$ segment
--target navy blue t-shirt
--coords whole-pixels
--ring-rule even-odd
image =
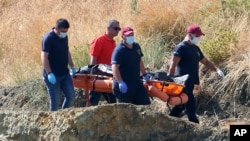
[[[200,84],[199,83],[199,62],[204,56],[202,52],[198,46],[189,44],[185,41],[184,41],[177,45],[173,53],[174,55],[180,57],[181,59],[178,65],[177,66],[177,75],[182,75],[189,74],[189,77],[187,81],[186,80],[186,85]]]
[[[44,35],[42,43],[42,51],[47,52],[49,53],[48,58],[50,65],[51,69],[55,76],[62,76],[69,73],[68,66],[68,53],[69,49],[68,44],[68,40],[67,35],[65,38],[61,38],[57,36],[53,29],[51,31]],[[46,75],[46,72],[44,68],[43,71],[43,75]]]
[[[122,79],[127,83],[140,83],[140,64],[141,58],[143,55],[140,47],[139,44],[135,43],[133,43],[133,48],[124,47],[126,46],[122,43],[120,43],[114,50],[112,54],[111,63],[112,64],[119,64],[120,66],[119,68]]]

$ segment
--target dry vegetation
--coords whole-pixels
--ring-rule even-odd
[[[120,21],[121,26],[129,25],[136,28],[136,39],[141,45],[145,55],[144,60],[146,65],[152,69],[160,69],[163,65],[168,64],[169,54],[174,46],[185,37],[185,30],[188,25],[194,23],[200,25],[206,34],[201,43],[201,47],[209,58],[214,61],[225,70],[229,76],[222,82],[229,81],[238,81],[240,75],[244,72],[249,76],[250,44],[249,36],[250,32],[249,27],[249,1],[243,1],[238,2],[227,0],[223,3],[219,0],[198,0],[194,1],[184,0],[115,0],[72,0],[34,0],[30,1],[26,0],[0,0],[0,68],[1,72],[0,86],[14,85],[37,78],[41,78],[41,63],[40,59],[41,41],[43,34],[48,31],[54,26],[56,19],[63,17],[67,18],[70,22],[71,26],[69,32],[69,41],[75,64],[80,67],[88,64],[88,45],[94,37],[104,32],[107,20],[114,18]],[[250,77],[246,77],[248,84]],[[120,38],[115,38],[119,42]],[[230,87],[234,86],[233,82]],[[242,8],[235,8],[240,6]]]

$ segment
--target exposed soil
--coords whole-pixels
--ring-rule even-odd
[[[250,98],[249,88],[250,82],[242,79],[242,76],[239,76],[242,80],[237,86],[237,90],[234,88],[226,88],[230,85],[230,81],[224,80],[222,84],[218,82],[219,77],[212,73],[204,75],[200,82],[202,82],[201,89],[196,95],[197,103],[197,114],[199,118],[201,124],[204,128],[215,127],[222,130],[224,129],[229,130],[230,124],[250,124],[249,98]],[[41,80],[33,80],[18,86],[8,87],[0,87],[0,110],[3,111],[49,111],[49,101],[46,89],[44,85]],[[75,107],[85,107],[86,103],[85,95],[84,94],[84,90],[79,89],[75,89],[76,95]],[[103,105],[107,103],[102,98],[99,104]],[[182,119],[188,121],[184,111]],[[157,109],[157,105],[152,99],[153,106]],[[164,110],[169,113],[169,108],[166,106]],[[227,85],[223,84],[228,81]],[[216,135],[213,136],[214,140]],[[244,72],[242,75],[245,76]]]

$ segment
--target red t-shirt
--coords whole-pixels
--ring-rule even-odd
[[[90,49],[90,55],[96,57],[97,57],[97,64],[106,64],[110,65],[111,63],[111,59],[112,53],[116,45],[115,41],[112,39],[111,39],[106,33],[96,38],[91,42]]]

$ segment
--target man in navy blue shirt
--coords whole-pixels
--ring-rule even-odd
[[[212,70],[217,71],[217,72],[221,77],[225,77],[222,71],[218,68],[210,61],[205,57],[200,49],[197,45],[197,44],[199,40],[202,35],[205,35],[201,30],[199,26],[195,25],[192,25],[187,28],[187,34],[185,38],[182,42],[178,44],[174,50],[172,59],[168,74],[170,75],[168,76],[180,75],[178,76],[188,74],[189,76],[186,82],[185,83],[185,91],[187,94],[189,99],[185,106],[184,105],[180,105],[176,106],[171,110],[170,114],[171,116],[180,117],[181,112],[186,108],[187,115],[190,122],[191,121],[196,123],[200,123],[196,115],[195,106],[195,99],[193,93],[194,85],[200,83],[199,80],[199,62],[200,62]],[[177,71],[175,72],[176,67]]]
[[[151,103],[149,97],[145,88],[143,85],[143,83],[140,78],[140,73],[144,74],[143,75],[143,77],[147,82],[149,79],[149,75],[146,74],[145,68],[143,62],[141,58],[143,55],[140,47],[139,44],[134,42],[134,32],[132,28],[130,27],[124,27],[122,30],[122,41],[115,49],[112,55],[111,61],[113,74],[114,78],[113,79],[113,93],[117,96],[118,100],[118,102],[125,103],[130,103],[138,105],[147,105]]]
[[[42,42],[42,46],[41,57],[43,68],[43,79],[46,85],[47,89],[50,99],[50,109],[51,111],[55,111],[59,109],[59,107],[61,99],[61,92],[63,92],[65,97],[62,106],[63,109],[66,108],[73,106],[75,98],[75,94],[73,84],[71,77],[69,73],[68,65],[69,65],[72,77],[73,76],[74,76],[76,71],[75,70],[74,66],[69,49],[67,33],[70,26],[68,21],[65,19],[61,18],[56,21],[56,23],[55,27],[53,27],[51,31],[44,35]]]

